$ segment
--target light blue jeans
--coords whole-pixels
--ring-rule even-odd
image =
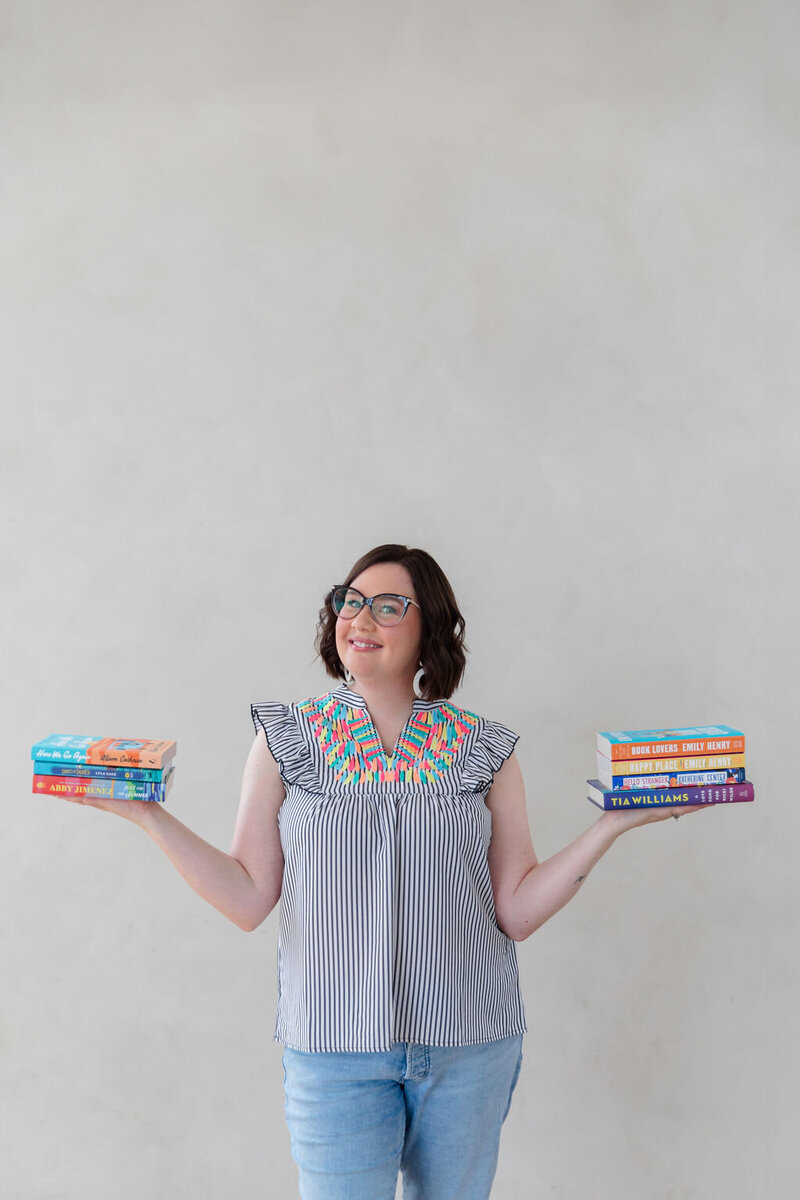
[[[394,1200],[398,1171],[403,1171],[403,1200],[487,1200],[497,1164],[501,1128],[508,1111],[522,1061],[522,1035],[473,1046],[449,1048],[397,1042],[389,1052],[344,1053],[284,1051],[285,1107],[302,1200]]]

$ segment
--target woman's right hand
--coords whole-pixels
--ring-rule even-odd
[[[134,799],[116,799],[105,797],[84,796],[76,795],[64,795],[63,798],[72,803],[86,806],[113,813],[138,825],[142,826],[153,809],[160,806],[159,801],[146,801]]]

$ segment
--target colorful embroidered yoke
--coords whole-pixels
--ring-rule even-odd
[[[253,704],[251,710],[256,731],[263,729],[287,790],[278,820],[285,863],[279,932],[279,998],[275,1037],[296,1050],[383,1051],[398,1041],[451,1046],[491,1041],[525,1031],[514,943],[497,927],[487,858],[492,817],[484,801],[496,772],[514,748],[517,737],[503,725],[486,720],[447,701],[417,701],[393,752],[387,756],[362,697],[342,686],[324,696],[294,704]]]

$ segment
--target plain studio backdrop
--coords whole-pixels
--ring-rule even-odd
[[[321,596],[363,550],[388,539],[424,546],[440,560],[467,616],[470,667],[455,701],[517,729],[536,847],[545,858],[597,816],[584,797],[598,730],[723,722],[744,729],[757,802],[635,831],[616,844],[573,903],[519,949],[529,1024],[523,1073],[504,1133],[497,1200],[791,1200],[800,1187],[795,1128],[798,1048],[796,716],[798,712],[798,142],[800,17],[794,0],[463,2],[167,0],[0,3],[2,186],[2,871],[0,875],[0,1194],[13,1200],[259,1200],[296,1194],[282,1107],[280,1049],[271,1041],[276,997],[276,916],[247,936],[195,896],[139,830],[108,815],[31,794],[30,745],[52,731],[178,739],[172,811],[213,843],[228,848],[251,731],[249,702],[317,695],[330,686],[312,652]]]

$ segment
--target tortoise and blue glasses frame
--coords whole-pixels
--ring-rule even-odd
[[[369,609],[373,620],[380,626],[392,626],[398,624],[404,617],[410,605],[421,608],[419,604],[411,598],[396,594],[382,593],[368,598],[355,588],[345,585],[333,585],[330,596],[331,606],[337,617],[346,620],[354,618],[366,605]]]

